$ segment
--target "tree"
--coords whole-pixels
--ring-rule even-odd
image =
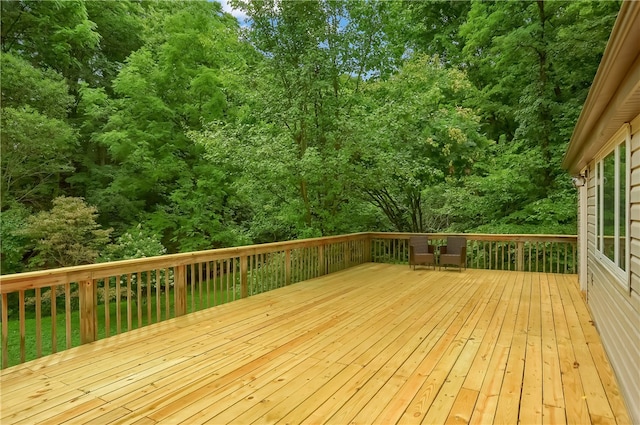
[[[32,266],[36,268],[51,267],[60,267],[94,263],[108,242],[111,229],[104,229],[96,222],[97,214],[97,209],[86,204],[82,198],[63,197],[54,198],[52,210],[48,211],[43,211],[28,218],[25,227],[21,233],[35,241],[34,254],[30,261]]]
[[[493,223],[500,232],[508,221],[510,231],[517,231],[518,222],[529,231],[536,228],[527,217],[537,217],[538,231],[544,232],[556,218],[565,231],[575,232],[575,214],[569,225],[563,212],[560,218],[541,206],[555,201],[559,211],[567,211],[573,203],[574,195],[569,189],[569,179],[560,166],[562,155],[591,83],[619,7],[619,2],[568,2],[543,0],[515,2],[457,2],[449,9],[442,7],[447,2],[433,2],[411,5],[409,17],[416,31],[409,34],[410,44],[420,51],[439,52],[447,63],[464,70],[478,90],[473,96],[471,104],[480,116],[483,131],[499,145],[461,181],[453,181],[442,190],[451,190],[454,199],[461,199],[460,212],[467,205],[474,205],[476,218],[457,216],[456,230],[470,230],[464,226],[483,225],[485,230]],[[546,220],[541,214],[543,210],[550,214]],[[477,203],[461,200],[477,199]],[[443,212],[450,207],[443,204]],[[453,10],[460,9],[460,15]]]
[[[473,165],[480,158],[489,141],[480,133],[479,119],[471,109],[465,107],[474,89],[461,71],[446,68],[437,57],[431,58],[419,55],[406,62],[399,72],[388,80],[372,84],[367,93],[374,104],[362,111],[361,119],[366,123],[362,132],[357,152],[359,172],[364,177],[360,183],[360,189],[367,199],[382,210],[397,231],[425,232],[441,231],[443,226],[430,219],[434,217],[434,206],[424,202],[423,195],[428,188],[449,179],[462,177],[470,173]]]
[[[527,150],[537,148],[537,153],[541,155],[540,168],[528,170],[529,177],[537,183],[538,197],[547,197],[554,188],[555,179],[565,174],[560,167],[561,156],[577,116],[577,106],[583,103],[591,81],[599,63],[599,56],[603,51],[619,5],[613,2],[570,3],[555,1],[473,3],[466,23],[459,29],[466,42],[464,49],[472,78],[482,91],[485,113],[493,115],[496,121],[514,121],[513,139]],[[591,42],[586,45],[581,34],[588,34]],[[580,72],[569,72],[578,67]]]
[[[366,79],[389,75],[398,62],[403,51],[390,42],[385,29],[392,25],[396,10],[387,2],[331,1],[312,2],[238,1],[232,4],[247,13],[252,22],[245,35],[263,56],[252,68],[252,80],[247,84],[252,93],[246,96],[249,113],[239,115],[237,120],[213,126],[201,141],[206,144],[211,155],[218,158],[218,151],[227,154],[232,168],[239,170],[243,198],[249,200],[254,218],[250,224],[255,240],[265,240],[338,233],[369,224],[373,213],[351,196],[354,176],[351,160],[352,131],[356,131],[350,113]]]
[[[40,209],[47,205],[52,194],[57,193],[62,180],[74,169],[70,159],[77,143],[76,133],[64,120],[72,98],[68,95],[66,84],[60,75],[52,71],[42,71],[10,53],[0,53],[2,62],[2,102],[1,117],[2,123],[1,144],[2,210],[6,210],[12,200]]]
[[[2,30],[1,46],[4,53],[13,52],[28,60],[36,67],[51,68],[64,76],[73,92],[76,88],[85,66],[93,56],[99,44],[100,36],[96,31],[96,24],[89,20],[85,1],[78,0],[64,1],[60,0],[44,1],[21,0],[2,2],[1,11]]]
[[[103,215],[120,234],[134,223],[142,223],[160,236],[163,244],[172,252],[238,243],[229,235],[218,238],[212,231],[233,224],[226,213],[229,189],[225,173],[203,159],[203,148],[186,137],[186,131],[201,128],[203,121],[226,118],[235,115],[234,93],[237,73],[243,73],[244,61],[241,52],[248,48],[238,40],[238,23],[231,17],[223,13],[218,3],[188,1],[180,3],[159,3],[148,7],[148,31],[145,35],[143,47],[132,53],[113,82],[114,99],[105,91],[87,88],[79,108],[86,118],[86,131],[94,143],[105,149],[104,156],[83,175],[76,176],[71,182],[90,194],[87,200],[97,205]],[[199,187],[216,187],[216,191],[194,190]]]
[[[471,1],[447,0],[413,1],[404,0],[402,4],[406,9],[406,18],[412,24],[406,25],[405,32],[410,47],[418,52],[424,53],[431,57],[437,56],[445,63],[451,66],[460,66],[463,62],[462,52],[465,41],[459,31],[460,26],[466,22],[468,13],[471,7]]]

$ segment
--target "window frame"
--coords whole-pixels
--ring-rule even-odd
[[[615,276],[618,283],[626,290],[630,289],[630,194],[631,128],[629,124],[625,123],[611,138],[604,146],[595,157],[594,165],[595,177],[594,181],[595,189],[595,247],[594,258],[605,268]],[[614,204],[616,208],[614,214],[614,260],[610,259],[605,253],[604,246],[604,189],[605,185],[602,180],[605,160],[612,152],[614,156],[614,173],[615,177],[614,190]],[[625,163],[624,178],[624,192],[625,200],[624,205],[620,205],[620,146],[624,146],[624,159]],[[620,268],[620,226],[621,214],[624,210],[624,229],[625,233],[624,262],[625,268]]]

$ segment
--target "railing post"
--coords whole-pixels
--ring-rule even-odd
[[[241,298],[246,298],[248,295],[248,256],[240,256],[240,274],[241,294]]]
[[[290,249],[286,249],[285,252],[285,285],[290,285],[291,283],[291,253]]]
[[[516,270],[519,271],[524,271],[524,242],[520,241],[516,243]]]
[[[96,284],[96,280],[87,280],[79,282],[79,294],[80,326],[80,333],[81,345],[95,341],[97,338],[97,325]]]
[[[320,244],[318,247],[318,276],[322,276],[326,274],[326,266],[324,256],[324,244]]]
[[[371,241],[372,240],[371,235],[367,235],[365,239],[364,240],[364,261],[365,263],[372,262]]]
[[[175,267],[174,274],[174,303],[175,315],[176,317],[181,316],[186,314],[186,294],[187,290],[186,267],[185,265],[180,265]]]

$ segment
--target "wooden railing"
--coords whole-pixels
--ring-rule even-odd
[[[371,260],[367,234],[347,235],[204,251],[1,276],[0,280],[2,335],[2,368],[28,360],[192,312],[344,269]]]
[[[407,263],[409,233],[360,233],[348,235],[212,250],[0,276],[2,355],[2,368],[45,355],[210,307],[292,284],[368,262]],[[477,268],[575,273],[576,255],[576,236],[514,235],[466,235],[468,242],[468,267]],[[444,245],[447,234],[428,235],[436,245]]]
[[[524,235],[470,234],[429,234],[430,243],[437,247],[445,245],[447,236],[464,236],[467,240],[467,267],[477,269],[502,270],[561,273],[577,273],[577,235]],[[371,233],[372,261],[390,263],[408,263],[408,240],[411,234],[403,233]]]

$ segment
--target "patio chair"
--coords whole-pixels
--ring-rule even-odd
[[[454,265],[459,267],[461,272],[463,266],[466,270],[466,238],[464,237],[452,236],[447,238],[447,245],[440,247],[439,265],[440,267],[448,265]]]
[[[432,265],[435,270],[436,263],[435,261],[434,246],[429,244],[428,238],[425,236],[414,236],[409,238],[409,264],[415,271],[415,266],[421,264],[428,265]]]

